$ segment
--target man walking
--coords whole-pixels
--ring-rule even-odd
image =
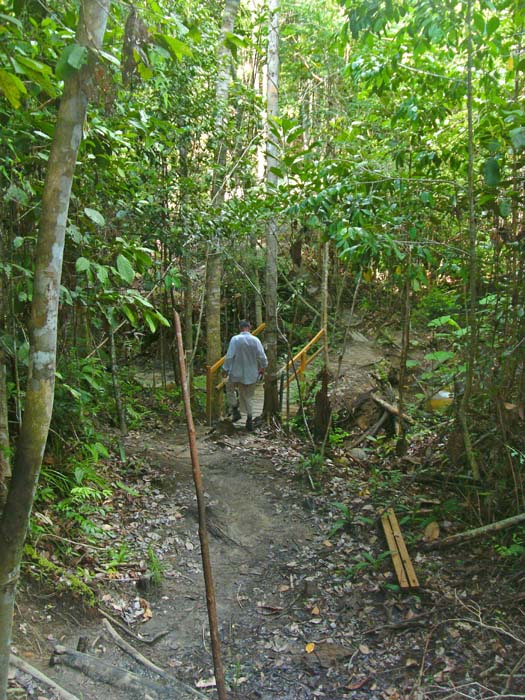
[[[241,410],[247,414],[246,427],[248,431],[253,431],[253,398],[257,381],[263,374],[268,362],[263,346],[259,339],[251,334],[251,325],[249,321],[243,319],[239,324],[240,333],[231,338],[223,367],[224,371],[228,374],[228,380],[226,384],[226,389],[228,404],[232,410],[232,421],[235,422],[241,418]]]

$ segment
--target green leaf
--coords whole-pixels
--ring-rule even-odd
[[[98,53],[100,56],[117,67],[121,68],[120,67],[120,63],[119,59],[112,54],[108,52],[99,49]]]
[[[192,56],[192,49],[188,45],[176,38],[165,34],[156,34],[155,39],[158,46],[168,49],[171,56],[177,60],[181,60],[184,56]]]
[[[418,367],[420,364],[419,360],[409,359],[406,361],[406,365],[409,369],[410,368]]]
[[[160,323],[162,325],[166,327],[170,327],[170,323],[169,322],[159,311],[155,311],[155,317]]]
[[[500,201],[499,206],[499,215],[503,218],[505,218],[511,215],[512,211],[512,206],[511,201],[507,199],[504,199]]]
[[[493,34],[498,28],[500,24],[500,20],[497,16],[493,16],[487,23],[486,28],[488,36],[489,35]]]
[[[513,147],[518,150],[525,147],[525,127],[519,127],[510,131],[509,134]]]
[[[76,260],[75,267],[77,272],[82,272],[86,271],[90,268],[91,264],[89,260],[88,260],[84,257],[80,257]]]
[[[128,259],[123,255],[119,254],[116,261],[117,269],[122,279],[129,284],[132,284],[135,274],[135,273]]]
[[[182,285],[181,280],[177,271],[175,270],[170,270],[166,275],[164,279],[164,286],[166,290],[173,288],[180,289]]]
[[[0,13],[0,20],[2,23],[6,22],[15,25],[18,29],[23,30],[23,25],[21,21],[16,18],[3,13]]]
[[[151,332],[154,333],[156,329],[155,317],[149,311],[145,310],[143,312],[143,316]]]
[[[154,76],[154,72],[151,68],[147,66],[142,62],[142,61],[138,63],[137,68],[140,76],[144,81],[149,80]]]
[[[128,319],[134,328],[137,324],[137,318],[133,310],[126,304],[125,304],[121,306],[121,308],[124,314]]]
[[[22,189],[14,184],[11,184],[8,189],[6,195],[6,200],[13,200],[18,202],[22,204],[28,204],[28,196],[26,192]]]
[[[11,61],[17,72],[25,75],[31,80],[38,85],[51,97],[56,97],[57,93],[56,89],[51,80],[52,72],[50,67],[38,61],[21,55],[17,55],[16,59],[12,58]]]
[[[55,71],[57,77],[62,80],[66,79],[82,68],[86,63],[88,59],[88,51],[87,47],[76,44],[72,44],[64,48],[58,60]]]
[[[444,315],[439,317],[432,320],[427,324],[429,328],[436,328],[445,325],[450,325],[458,330],[460,328],[459,324],[449,315]]]
[[[24,84],[17,76],[2,69],[0,69],[0,89],[12,107],[18,109],[20,106],[20,100],[21,96],[27,94],[27,91]]]
[[[108,268],[100,264],[96,264],[95,267],[97,277],[103,286],[107,284],[109,280],[109,275]]]
[[[86,207],[84,208],[84,212],[92,221],[98,225],[103,226],[106,224],[105,218],[103,216],[100,212],[94,209]]]
[[[426,360],[437,361],[435,362],[441,363],[446,361],[455,357],[455,353],[450,351],[446,351],[442,350],[443,351],[436,351],[426,354],[425,357]]]
[[[485,179],[486,184],[490,187],[496,187],[500,182],[501,178],[499,165],[497,160],[493,157],[488,157],[483,166],[483,175]]]

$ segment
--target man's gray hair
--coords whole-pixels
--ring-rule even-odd
[[[244,319],[239,322],[239,328],[241,331],[251,327],[251,325],[250,321]]]

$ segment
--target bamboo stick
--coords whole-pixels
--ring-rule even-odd
[[[176,332],[179,360],[182,393],[184,402],[189,443],[198,510],[199,534],[203,567],[210,633],[215,676],[219,700],[227,700],[227,694],[222,663],[215,595],[206,522],[205,506],[201,472],[194,425],[188,389],[181,324],[179,314],[173,309],[174,323]]]

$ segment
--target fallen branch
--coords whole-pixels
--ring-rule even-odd
[[[121,629],[134,640],[146,644],[151,645],[165,636],[170,632],[168,630],[164,630],[156,634],[153,638],[149,639],[136,634],[124,624],[120,622],[111,615],[102,609],[98,608],[99,613],[113,624]]]
[[[68,649],[62,646],[56,646],[50,661],[51,665],[64,665],[80,671],[93,680],[100,681],[113,686],[131,691],[156,700],[168,697],[168,689],[166,685],[155,682],[131,672],[109,664],[103,661],[96,656]]]
[[[394,623],[388,623],[364,630],[361,634],[370,634],[387,630],[399,631],[416,626],[427,625],[428,616],[434,612],[430,611],[427,613],[422,613],[411,618]]]
[[[26,661],[12,653],[10,655],[10,664],[19,670],[32,676],[34,679],[52,689],[55,694],[62,700],[80,700],[75,696],[60,686],[54,681],[38,669],[34,667]]]
[[[378,421],[372,426],[355,439],[348,447],[348,449],[354,448],[361,444],[366,439],[375,435],[383,425],[386,421],[389,415],[388,411],[385,410]]]
[[[188,693],[191,693],[193,698],[208,700],[207,696],[180,681],[144,656],[121,637],[108,620],[103,620],[103,624],[105,628],[119,647],[147,669],[155,673],[168,681],[170,685],[179,693],[181,690]]]
[[[440,541],[438,540],[423,545],[424,549],[436,549],[455,544],[460,542],[469,541],[473,539],[484,535],[493,533],[520,523],[525,521],[525,512],[518,515],[477,528],[450,536]]]
[[[387,402],[371,392],[370,396],[376,403],[390,413],[402,419],[411,424],[414,424],[414,421],[411,417],[404,413],[401,413],[397,407]]]

